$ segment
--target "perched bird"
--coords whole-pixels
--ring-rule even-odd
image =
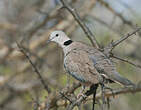
[[[111,60],[105,56],[102,52],[95,48],[87,45],[83,43],[79,42],[72,41],[64,32],[60,31],[55,31],[50,34],[49,41],[52,41],[57,43],[63,48],[64,56],[64,66],[67,72],[76,79],[80,81],[83,85],[88,86],[90,86],[94,84],[99,84],[103,82],[104,81],[110,81],[115,82],[127,87],[128,86],[133,86],[134,84],[129,80],[121,76],[117,71],[115,66]]]

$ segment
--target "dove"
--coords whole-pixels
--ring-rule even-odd
[[[93,47],[81,42],[72,41],[63,31],[57,31],[59,30],[55,31],[50,34],[48,42],[53,41],[51,42],[55,42],[63,49],[64,57],[64,67],[67,72],[73,77],[79,81],[80,81],[82,85],[86,86],[90,86],[95,84],[99,84],[105,81],[106,82],[113,82],[117,83],[126,87],[135,85],[132,82],[126,78],[122,77],[117,71],[115,66],[111,59],[107,58],[107,56],[96,48]]]

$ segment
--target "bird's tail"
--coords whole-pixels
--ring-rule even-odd
[[[121,76],[119,76],[121,75],[117,73],[113,75],[112,78],[114,81],[122,85],[128,87],[132,87],[136,85],[129,80],[128,79]]]

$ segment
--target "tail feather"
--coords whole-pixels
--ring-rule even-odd
[[[129,80],[128,79],[121,76],[119,76],[121,75],[117,73],[113,75],[112,78],[115,82],[119,83],[124,86],[128,87],[130,86],[134,86],[136,85]]]

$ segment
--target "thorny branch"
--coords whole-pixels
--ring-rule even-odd
[[[28,60],[32,66],[35,72],[35,74],[36,72],[38,76],[45,89],[48,93],[51,93],[51,91],[47,84],[45,82],[42,76],[41,77],[41,73],[39,71],[30,58],[26,53],[23,47],[17,42],[16,42],[18,47],[20,50]]]
[[[131,36],[135,34],[141,30],[140,26],[139,28],[135,29],[133,32],[129,33],[123,37],[122,37],[118,40],[114,42],[111,42],[109,46],[110,46],[110,51],[111,51],[118,45],[125,40]]]
[[[55,94],[53,93],[53,94],[50,94],[50,96],[49,98],[46,105],[47,105],[46,108],[48,110],[57,106],[57,102],[61,99],[62,99],[64,95],[66,95],[66,94],[71,94],[74,93],[74,92],[77,88],[79,88],[81,85],[80,83],[74,83],[73,86],[69,87],[69,88],[67,87],[67,88],[65,88],[59,92],[58,92]],[[62,93],[61,95],[60,92]],[[62,94],[64,94],[62,95]],[[51,96],[51,95],[53,95]],[[66,98],[66,97],[65,97]],[[72,102],[72,101],[71,101]]]
[[[138,28],[132,32],[127,34],[127,35],[124,36],[120,38],[120,39],[113,42],[112,40],[112,42],[108,44],[109,45],[104,48],[104,52],[108,57],[112,57],[113,56],[112,51],[114,48],[125,40],[131,36],[135,34],[141,30],[140,26],[139,28]]]
[[[141,92],[141,83],[139,82],[135,87],[131,87],[127,88],[126,87],[124,88],[116,89],[112,91],[105,92],[105,97],[111,97],[112,96],[113,98],[113,94],[115,96],[120,94],[131,93]],[[101,98],[101,93],[100,93],[96,95],[96,98],[99,99]]]
[[[134,87],[124,88],[116,89],[112,91],[105,91],[105,92],[104,96],[107,97],[107,98],[112,96],[112,97],[120,94],[131,93],[141,92],[141,83],[140,82]],[[86,99],[87,97],[84,98],[82,95],[80,98],[70,104],[67,110],[71,110],[76,106],[80,105],[84,100],[90,100],[88,99],[90,98]],[[96,95],[96,100],[101,99],[101,93],[100,93]],[[89,99],[92,100],[92,98]]]
[[[132,32],[127,34],[127,35],[124,36],[120,38],[120,39],[113,42],[113,41],[110,43],[102,50],[105,55],[110,58],[111,57],[114,55],[112,52],[113,49],[118,45],[124,41],[131,36],[135,34],[141,30],[140,26],[139,28],[138,28]],[[123,61],[123,60],[122,59],[122,61]],[[126,60],[126,62],[127,62],[127,61]],[[130,62],[130,64],[131,64],[131,63]]]
[[[64,0],[60,0],[63,6],[62,8],[66,8],[72,15],[77,22],[83,30],[87,36],[88,38],[91,42],[94,47],[99,48],[98,43],[95,36],[86,25],[84,22],[83,23],[77,11],[75,11],[77,10],[69,6],[67,2]]]
[[[141,29],[139,26],[137,29],[130,33],[129,33],[126,35],[120,38],[120,39],[110,43],[111,44],[107,44],[109,45],[105,47],[104,50],[104,54],[105,54],[109,57],[111,57],[122,61],[130,64],[136,67],[141,68],[141,66],[134,63],[125,59],[119,58],[121,57],[115,56],[112,52],[112,51],[114,48],[125,40],[129,38],[131,36],[135,34],[141,30]]]

